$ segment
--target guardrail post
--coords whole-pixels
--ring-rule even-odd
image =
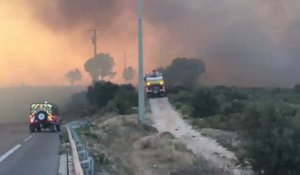
[[[68,124],[67,123],[67,128],[70,142],[72,150],[73,158],[75,169],[75,174],[78,175],[94,175],[95,173],[94,171],[95,167],[95,163],[92,157],[89,156],[89,154],[76,131],[77,128],[83,127],[88,125],[88,123],[86,122],[73,122]]]
[[[69,137],[69,141],[71,146],[73,161],[74,163],[75,175],[83,175],[83,171],[79,161],[78,155],[75,143],[74,142],[71,132],[72,132],[72,129],[71,131],[69,127],[67,124],[67,129]]]
[[[76,145],[77,151],[82,151],[84,148],[82,144],[78,144]]]
[[[88,157],[88,159],[83,161],[81,161],[81,165],[84,170],[84,171],[86,174],[87,175],[94,175],[94,161],[92,157]]]
[[[84,160],[88,159],[88,152],[85,150],[81,150],[83,151],[79,151],[78,153],[80,160]]]

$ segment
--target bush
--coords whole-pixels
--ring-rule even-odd
[[[180,110],[181,112],[184,116],[185,117],[190,117],[192,109],[189,105],[183,105]]]
[[[247,157],[249,157],[254,170],[259,174],[270,175],[293,175],[300,174],[300,166],[299,168],[300,160],[300,133],[299,118],[296,114],[296,108],[282,102],[275,103],[271,102],[262,104],[258,104],[248,108],[243,119],[241,130],[241,132],[247,140],[246,151],[247,149]]]
[[[221,107],[220,112],[225,115],[233,114],[236,113],[240,113],[242,112],[244,108],[244,104],[240,101],[238,100],[234,100],[234,101],[227,103]]]
[[[119,86],[110,82],[106,82],[103,81],[99,82],[95,82],[92,86],[88,87],[87,98],[90,104],[98,107],[99,108],[103,107],[103,106],[107,105],[108,102],[113,99],[116,93],[119,89]]]
[[[193,116],[198,117],[206,117],[214,115],[218,112],[219,106],[216,99],[214,97],[209,89],[200,89],[196,90],[194,97],[192,100],[193,113],[192,111]]]
[[[172,93],[175,94],[180,92],[181,91],[187,91],[191,89],[185,87],[179,86],[174,86],[176,87],[172,87],[168,88],[168,93]]]
[[[137,93],[132,86],[121,86],[120,90],[117,92],[113,100],[114,100],[115,105],[121,115],[127,114],[131,113],[132,107],[137,106],[138,104],[138,95]]]
[[[79,115],[83,114],[85,108],[86,109],[88,106],[88,101],[86,97],[86,92],[82,92],[74,94],[73,94],[70,99],[67,103],[65,108],[63,112],[64,117],[65,116],[68,115],[81,114]]]
[[[296,93],[300,93],[300,84],[298,84],[294,86],[293,91]]]
[[[191,123],[192,125],[198,128],[207,128],[211,126],[207,123],[207,121],[206,120],[193,119]]]
[[[241,119],[243,115],[239,114],[224,115],[220,114],[205,119],[206,123],[207,123],[208,127],[212,128],[225,130],[228,131],[237,131],[239,128],[240,130],[240,125]]]
[[[243,100],[247,99],[247,95],[242,93],[242,92],[239,91],[239,89],[232,89],[229,91],[225,91],[224,94],[226,97],[228,101],[239,100]]]
[[[177,101],[174,103],[175,108],[178,110],[180,110],[182,108],[183,104],[181,102]]]
[[[120,85],[120,90],[126,90],[131,91],[135,91],[135,88],[130,84],[124,84]]]
[[[87,96],[90,103],[91,104],[99,109],[101,109],[105,111],[115,111],[116,108],[121,115],[130,113],[132,112],[132,108],[133,106],[137,106],[138,100],[138,96],[133,86],[129,84],[121,85],[117,85],[110,82],[105,82],[101,81],[103,82],[98,82],[94,83],[94,85],[89,87],[88,89]]]
[[[97,114],[99,116],[105,116],[105,114],[110,113],[110,115],[115,115],[113,114],[117,115],[118,114],[118,110],[115,104],[114,100],[110,100],[105,106],[99,109],[98,108],[95,114]]]

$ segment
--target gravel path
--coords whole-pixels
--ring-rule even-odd
[[[161,132],[166,132],[166,131],[171,133],[180,140],[195,154],[203,157],[209,161],[215,164],[215,166],[231,171],[235,175],[246,175],[250,173],[245,171],[244,171],[234,166],[236,159],[235,155],[220,145],[214,140],[210,138],[203,136],[184,121],[178,112],[175,111],[169,103],[167,98],[161,98],[157,99],[150,99],[150,103],[152,114],[151,118],[153,122],[154,127],[155,127]]]

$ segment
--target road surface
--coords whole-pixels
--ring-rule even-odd
[[[16,145],[26,138],[31,133],[28,133],[28,128],[26,124],[0,124],[0,156],[2,155],[12,147]]]
[[[27,125],[23,124],[10,124],[8,125],[0,125],[0,175],[21,175],[25,174],[36,175],[57,175],[59,163],[59,134],[57,133],[46,132],[29,134]]]

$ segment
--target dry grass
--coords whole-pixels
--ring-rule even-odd
[[[93,134],[97,134],[97,140],[93,137],[89,137],[89,134],[83,135],[91,152],[100,160],[97,167],[98,171],[105,169],[108,172],[115,175],[162,175],[166,174],[179,175],[191,175],[196,172],[207,172],[207,175],[214,173],[219,175],[221,172],[225,175],[223,171],[209,165],[209,163],[202,160],[201,161],[193,154],[170,133],[166,132],[158,134],[155,128],[146,125],[144,129],[141,129],[136,122],[136,116],[132,115],[130,116],[122,116],[110,118],[104,121],[94,123]],[[201,164],[201,168],[197,167]]]

